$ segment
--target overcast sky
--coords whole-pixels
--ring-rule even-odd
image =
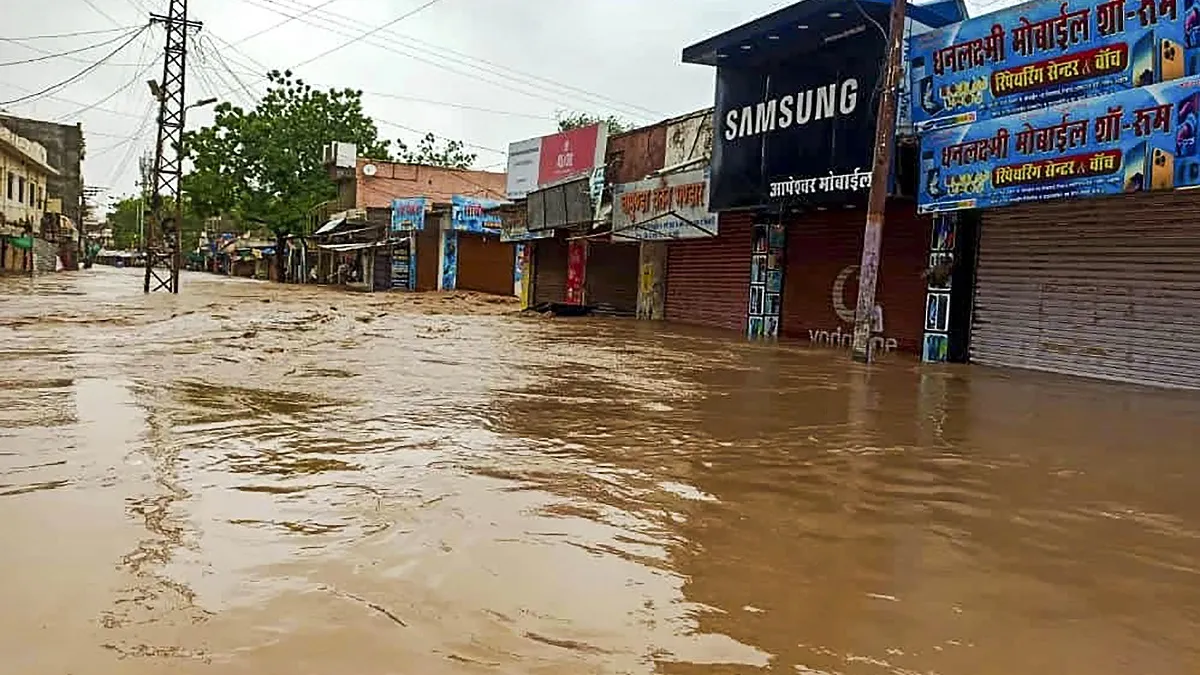
[[[567,109],[618,115],[645,124],[712,105],[714,71],[710,68],[679,63],[681,48],[789,4],[795,0],[437,0],[429,6],[379,32],[299,67],[297,74],[313,84],[363,89],[366,110],[376,121],[384,138],[413,142],[427,131],[473,145],[477,168],[503,170],[508,142],[553,132],[555,111]],[[189,56],[188,100],[214,96],[246,106],[251,91],[262,92],[264,69],[293,67],[426,5],[430,0],[190,0],[190,15],[206,24]],[[151,99],[145,79],[160,78],[164,30],[156,27],[138,37],[106,63],[50,97],[0,106],[11,114],[83,124],[88,150],[84,167],[86,184],[110,188],[109,196],[132,193],[137,174],[137,157],[153,145]],[[0,102],[31,94],[80,72],[125,41],[118,29],[142,24],[150,10],[166,12],[166,0],[42,0],[38,2],[4,2],[0,42]],[[189,113],[189,129],[212,121],[210,112],[200,108]],[[60,57],[11,64],[114,40],[111,44]],[[35,40],[28,37],[109,29],[114,32]]]

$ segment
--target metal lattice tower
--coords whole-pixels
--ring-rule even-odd
[[[149,226],[145,242],[146,265],[143,292],[163,290],[178,294],[181,259],[179,227],[182,221],[181,183],[183,164],[182,148],[186,110],[185,91],[187,39],[188,31],[200,27],[201,23],[189,21],[187,17],[187,0],[169,0],[168,15],[151,14],[152,22],[163,24],[166,30],[165,55],[161,85],[150,84],[159,103],[158,130],[151,181]]]

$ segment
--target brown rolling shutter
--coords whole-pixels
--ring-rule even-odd
[[[857,210],[816,211],[792,217],[788,222],[786,257],[780,335],[819,345],[849,347],[853,330],[853,313],[857,304],[858,282],[857,267],[861,262],[865,211]],[[919,352],[923,334],[925,280],[921,277],[929,261],[927,252],[930,220],[918,216],[912,202],[889,202],[883,235],[876,300],[883,306],[884,338],[896,339],[898,351]]]
[[[439,261],[440,257],[440,233],[437,226],[437,219],[427,219],[426,228],[416,233],[417,249],[417,269],[416,290],[421,291],[433,291],[437,290],[440,273]]]
[[[568,246],[565,240],[557,238],[550,238],[531,241],[535,258],[533,288],[534,304],[551,303],[561,303],[565,301],[568,259],[567,250]]]
[[[639,243],[625,243],[594,241],[589,244],[585,281],[586,287],[585,299],[587,304],[595,308],[596,313],[623,316],[636,316],[639,276]]]
[[[665,316],[668,321],[738,330],[745,329],[749,298],[750,254],[753,215],[748,213],[723,213],[719,216],[717,237],[667,243],[667,268]]]
[[[1200,388],[1200,255],[1200,192],[1160,192],[1014,206],[985,212],[981,229],[971,347],[971,361],[981,364],[1025,368],[1162,386]]]
[[[457,289],[468,290],[498,295],[510,296],[514,294],[515,249],[512,243],[501,242],[498,235],[458,232],[458,256]]]

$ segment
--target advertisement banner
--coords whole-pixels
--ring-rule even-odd
[[[501,206],[501,202],[492,200],[452,195],[451,230],[480,233],[499,234],[501,226],[501,216],[493,211]]]
[[[599,124],[577,129],[541,138],[538,179],[539,187],[545,187],[590,174],[595,167],[603,166],[607,137],[605,124]]]
[[[499,216],[501,220],[500,238],[502,242],[522,242],[537,239],[552,237],[554,234],[553,230],[530,231],[527,205],[516,205],[500,209]]]
[[[425,224],[426,198],[422,197],[417,198],[397,199],[392,200],[391,227],[392,232],[417,231],[424,230]]]
[[[506,184],[506,197],[511,200],[524,199],[529,192],[538,189],[538,174],[540,169],[541,138],[514,142],[509,145]]]
[[[671,174],[660,178],[613,186],[612,238],[626,240],[667,240],[709,237],[717,236],[717,215],[709,211],[709,173],[706,169]]]
[[[1037,0],[912,37],[909,49],[913,120],[919,132],[1007,116],[1044,107],[1200,74],[1200,0],[1066,0],[1060,3]]]
[[[922,138],[918,209],[924,213],[995,207],[1021,202],[1200,186],[1200,155],[1197,151],[1197,130],[1200,125],[1200,75],[1120,92],[1026,113],[932,132]]]
[[[718,67],[715,109],[715,135],[711,167],[711,208],[717,211],[785,203],[807,205],[864,203],[869,190],[878,92],[886,41],[879,31],[864,25],[840,35],[817,50],[792,59],[757,68]],[[870,3],[865,11],[877,14],[876,20],[887,26],[887,6]]]
[[[607,124],[599,124],[509,144],[509,152],[506,191],[508,199],[524,199],[531,192],[593,174],[596,168],[603,167],[607,143]]]

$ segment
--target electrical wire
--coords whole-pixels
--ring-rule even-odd
[[[58,116],[54,121],[61,121],[80,116],[84,113],[97,108],[118,95],[128,90],[133,86],[145,82],[143,78],[145,74],[158,64],[161,59],[161,55],[148,63],[123,85],[116,89],[97,101],[83,106],[78,109],[66,114]]]
[[[423,11],[428,8],[442,1],[443,0],[429,0],[417,8],[407,12],[388,22],[350,39],[328,50],[294,65],[293,70],[325,57],[361,40],[363,40],[400,22]]]
[[[666,116],[653,111],[635,112],[641,107],[630,104],[614,105],[605,97],[559,83],[552,86],[530,82],[531,78],[554,82],[546,79],[505,73],[503,68],[485,60],[465,55],[465,58],[488,64],[493,67],[472,64],[463,59],[446,55],[454,51],[434,45],[420,48],[409,46],[404,49],[397,46],[391,41],[360,40],[365,44],[385,50],[410,60],[424,63],[469,79],[474,82],[484,82],[514,92],[567,107],[572,106],[561,98],[555,98],[536,91],[539,89],[554,96],[562,96],[563,92],[555,91],[554,87],[580,92],[598,106],[625,116],[641,120],[660,119]],[[346,30],[357,30],[357,20],[333,21],[329,17],[342,17],[331,12],[324,12],[323,23],[315,22],[311,19],[297,19],[311,26],[339,35],[354,37]],[[294,16],[276,8],[281,6],[291,11],[295,10],[282,4],[279,0],[241,0],[247,4],[286,16]],[[476,73],[468,72],[428,57],[434,54],[448,62],[509,81],[501,82],[483,77]],[[417,41],[393,32],[389,35],[400,40]]]
[[[230,44],[231,48],[281,27],[293,21],[299,17],[288,17],[282,21],[243,37]],[[313,6],[303,12],[299,16],[304,16],[321,9],[338,0],[326,0],[320,4]]]
[[[523,78],[544,83],[552,87],[590,98],[617,111],[621,108],[642,111],[637,115],[642,118],[644,113],[655,119],[663,119],[666,115],[643,107],[630,104],[568,84],[504,66],[492,61],[393,31],[390,35],[414,48],[436,54],[453,62],[511,79]],[[339,23],[344,26],[356,24],[362,26],[367,25],[360,20],[327,10],[321,13],[332,23]],[[302,7],[306,6],[298,0],[261,0],[279,6],[283,2]],[[480,63],[491,68],[465,63],[463,59]],[[450,54],[461,58],[451,60],[446,54]],[[332,18],[340,19],[340,22],[333,22]],[[517,76],[508,75],[504,71]]]
[[[96,12],[111,22],[115,26],[121,25],[110,15],[103,10],[91,0],[84,0],[84,2]]]
[[[64,57],[83,52],[88,51],[114,43],[129,35],[129,31],[108,40],[98,43],[62,52],[53,53],[48,51],[41,56],[32,58],[5,62],[0,62],[0,67],[28,64]],[[16,42],[9,38],[0,38],[0,40],[8,42]]]
[[[143,27],[98,61],[89,66],[67,79],[28,95],[5,101],[0,101],[0,105],[9,105],[39,98],[43,96],[57,91],[87,75],[122,50],[148,29],[148,25]]]
[[[134,29],[140,27],[137,25],[126,26],[107,29],[81,31],[58,34],[48,34],[29,36],[0,38],[6,41],[16,42],[74,37],[113,33],[114,32],[121,32]]]

